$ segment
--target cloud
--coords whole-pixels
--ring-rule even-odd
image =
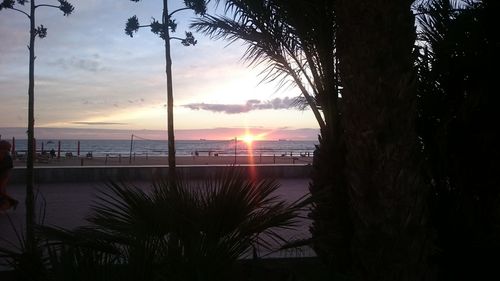
[[[145,99],[143,98],[139,98],[137,99],[129,99],[126,101],[130,104],[135,104],[144,103],[145,101]]]
[[[54,65],[60,66],[64,69],[70,69],[70,68],[82,70],[96,73],[105,69],[101,64],[99,55],[95,54],[89,58],[78,58],[74,56],[68,59],[61,58],[52,63]]]
[[[91,122],[80,121],[76,122],[72,122],[72,124],[83,125],[128,125],[128,123],[110,122]]]
[[[187,104],[182,106],[193,110],[204,110],[229,114],[235,114],[244,113],[256,110],[260,110],[271,109],[275,110],[284,109],[288,109],[292,107],[293,99],[288,97],[282,98],[284,99],[279,98],[271,99],[273,100],[263,101],[255,99],[248,100],[245,104],[218,104],[196,103]]]

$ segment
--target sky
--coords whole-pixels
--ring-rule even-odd
[[[161,19],[161,1],[91,0],[71,0],[76,10],[69,16],[65,16],[57,9],[42,7],[37,9],[37,25],[43,24],[48,30],[46,38],[36,40],[35,85],[35,126],[40,131],[45,128],[59,128],[58,132],[63,134],[65,128],[139,131],[144,130],[166,130],[166,86],[164,48],[162,40],[147,28],[140,29],[132,39],[124,33],[125,23],[130,16],[137,15],[141,24],[149,24],[152,18]],[[288,87],[279,89],[275,83],[261,83],[261,67],[249,67],[242,57],[246,47],[239,41],[229,45],[227,41],[216,41],[193,31],[198,42],[196,46],[185,47],[177,41],[172,41],[174,100],[174,119],[176,132],[191,132],[183,138],[204,138],[208,131],[217,139],[217,130],[223,130],[229,135],[231,129],[265,132],[280,131],[279,138],[287,138],[286,131],[295,132],[305,129],[301,138],[315,139],[318,126],[310,109],[300,110],[289,105],[299,93],[298,88]],[[0,128],[14,127],[27,128],[27,110],[29,21],[26,16],[11,10],[4,10],[0,11]],[[194,15],[191,11],[182,11],[174,16],[179,25],[173,36],[182,37]],[[170,11],[183,6],[183,0],[170,0]],[[209,6],[208,14],[221,14],[223,9]],[[36,1],[36,3],[59,4],[54,0]],[[16,4],[17,8],[24,9],[28,8]]]

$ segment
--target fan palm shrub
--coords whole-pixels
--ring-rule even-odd
[[[178,181],[174,184],[166,180],[161,180],[154,183],[151,190],[147,192],[129,183],[110,182],[107,189],[98,195],[92,214],[88,218],[89,225],[71,231],[43,226],[42,230],[48,239],[53,271],[63,279],[85,280],[227,280],[234,276],[233,267],[238,259],[250,257],[261,250],[272,250],[287,241],[279,231],[292,229],[298,221],[298,215],[304,203],[295,202],[289,203],[279,198],[275,193],[279,186],[276,181],[267,179],[250,180],[234,168],[205,181]]]
[[[40,281],[49,280],[48,277],[45,265],[47,261],[44,255],[42,255],[44,242],[37,238],[34,242],[35,247],[30,249],[28,244],[34,241],[28,241],[25,235],[10,221],[12,229],[15,233],[16,239],[18,241],[9,241],[3,238],[0,239],[5,244],[0,247],[0,267],[12,269],[11,276],[17,280],[22,281],[35,280]],[[7,270],[3,273],[6,274]]]

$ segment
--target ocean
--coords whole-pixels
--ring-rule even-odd
[[[236,155],[250,155],[275,156],[288,155],[298,156],[302,155],[311,156],[318,141],[304,141],[282,140],[277,141],[257,140],[249,143],[239,140],[237,142],[233,139],[231,140],[179,140],[175,143],[177,156],[190,156],[196,153],[201,156],[205,155],[234,156],[236,151]],[[36,139],[36,149],[38,153],[44,151],[48,152],[53,149],[57,152],[60,151],[61,156],[70,153],[75,156],[79,154],[83,156],[90,152],[95,157],[104,156],[130,155],[130,151],[137,156],[167,156],[168,150],[168,145],[166,140],[157,140],[137,139],[129,140],[45,140]],[[24,154],[27,149],[27,139],[16,140],[15,141],[15,149],[17,153]]]

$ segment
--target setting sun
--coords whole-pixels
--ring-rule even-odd
[[[255,140],[255,137],[253,135],[247,134],[246,136],[245,134],[242,138],[242,139],[245,143],[250,144]]]
[[[246,129],[243,136],[242,134],[238,139],[244,142],[249,145],[251,145],[253,142],[258,141],[265,140],[268,133],[266,132],[256,134],[247,129]]]

